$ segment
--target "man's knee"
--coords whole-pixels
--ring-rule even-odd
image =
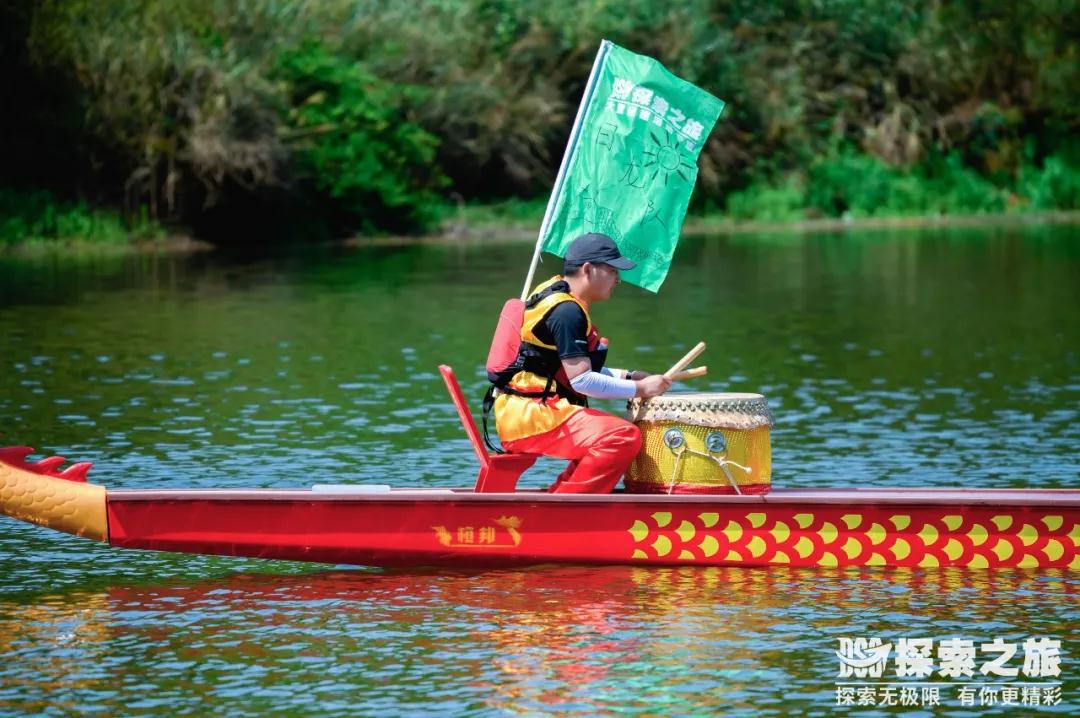
[[[620,424],[612,428],[608,435],[611,444],[617,445],[627,453],[636,455],[642,444],[642,435],[640,430],[636,425],[626,421],[620,421]]]

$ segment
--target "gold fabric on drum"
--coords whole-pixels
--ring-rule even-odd
[[[666,395],[647,400],[631,399],[627,406],[627,419],[636,424],[642,432],[643,447],[628,470],[625,481],[627,491],[635,493],[731,493],[758,494],[767,492],[771,485],[771,461],[770,428],[775,424],[763,395],[744,393],[690,393]]]

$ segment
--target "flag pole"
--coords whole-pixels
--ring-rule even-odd
[[[612,42],[602,40],[588,79],[562,159],[551,195],[545,211],[532,258],[521,296],[522,302],[527,298],[539,260],[542,245],[573,153],[578,137],[586,110],[591,100],[595,87],[595,83]]]

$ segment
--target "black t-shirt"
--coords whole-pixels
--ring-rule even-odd
[[[565,359],[588,355],[587,337],[588,323],[585,313],[577,303],[572,301],[564,301],[557,305],[534,329],[535,336],[546,344],[555,345],[561,359]]]

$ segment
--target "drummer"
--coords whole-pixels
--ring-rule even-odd
[[[608,341],[601,337],[590,316],[590,305],[610,298],[615,286],[620,283],[619,271],[633,268],[636,263],[622,256],[615,242],[606,235],[590,232],[573,240],[564,257],[564,272],[537,286],[526,303],[519,352],[514,362],[499,377],[494,408],[498,435],[503,446],[512,453],[528,453],[568,459],[570,463],[549,489],[553,493],[610,493],[640,449],[641,434],[631,422],[588,407],[586,397],[609,399],[650,398],[664,393],[672,384],[669,378],[644,372],[604,368]]]

